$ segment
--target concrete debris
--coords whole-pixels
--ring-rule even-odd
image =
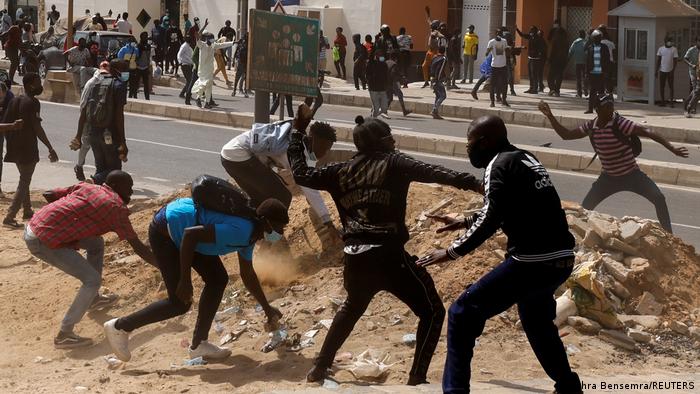
[[[601,244],[603,242],[599,235],[597,234],[592,230],[588,230],[582,242],[586,247],[590,248],[594,248]]]
[[[622,223],[620,227],[620,236],[623,241],[627,243],[631,243],[635,241],[648,233],[651,225],[645,224],[643,225],[633,220],[629,220]]]
[[[306,286],[302,284],[298,285],[292,286],[290,288],[290,291],[295,292],[300,292],[305,290],[306,288]]]
[[[593,320],[578,316],[570,316],[567,320],[567,324],[583,334],[592,335],[597,335],[602,328],[600,324]]]
[[[405,334],[402,338],[402,343],[405,345],[409,346],[413,346],[415,345],[417,340],[416,338],[416,334]]]
[[[641,326],[647,329],[652,330],[657,329],[661,325],[661,321],[659,317],[652,315],[632,315],[618,314],[618,319],[627,327],[633,328],[636,326]]]
[[[247,327],[245,326],[241,328],[228,333],[228,334],[224,335],[220,340],[220,346],[222,346],[226,344],[234,341],[238,339],[243,333],[247,331]]]
[[[619,331],[613,330],[609,330],[605,329],[600,331],[599,337],[607,342],[612,344],[617,347],[634,352],[639,352],[639,348],[637,346],[635,341],[630,337],[624,333]]]
[[[580,237],[585,237],[589,230],[590,230],[590,226],[582,220],[572,215],[567,215],[567,220],[571,229],[573,229]]]
[[[578,313],[577,307],[574,301],[570,298],[568,290],[565,294],[561,296],[556,299],[556,316],[554,322],[557,327],[561,327],[565,323],[569,317],[574,316]]]
[[[593,215],[589,217],[588,224],[590,227],[601,239],[606,241],[615,237],[619,234],[619,230],[616,224]]]
[[[630,298],[631,294],[627,288],[619,282],[617,281],[612,281],[610,291],[615,295],[621,299],[624,300]]]
[[[652,315],[659,316],[663,311],[663,305],[657,302],[654,296],[650,293],[645,291],[639,300],[635,311],[641,315]]]
[[[312,329],[314,330],[310,330],[305,333],[304,336],[308,338],[312,338],[320,331],[317,329]]]
[[[373,331],[377,329],[377,324],[371,321],[367,321],[366,323],[366,327],[367,331]]]
[[[639,256],[639,251],[635,248],[631,246],[616,238],[611,238],[605,241],[605,246],[610,248],[614,250],[620,251],[628,255],[635,256]]]
[[[316,314],[319,314],[325,310],[327,308],[324,306],[318,306],[312,311]]]
[[[653,337],[652,335],[641,330],[632,328],[629,328],[627,331],[628,336],[632,338],[634,341],[642,343],[649,343],[652,341]]]
[[[605,253],[604,252],[603,257],[607,257],[615,261],[622,262],[624,259],[624,253],[617,251],[609,251]]]
[[[628,281],[631,271],[621,263],[612,259],[608,257],[603,257],[603,265],[608,272],[617,280],[625,284]]]
[[[693,326],[689,328],[689,334],[692,339],[700,341],[700,327],[694,326]]]
[[[687,336],[690,334],[688,325],[682,322],[673,320],[669,324],[669,328],[675,332],[682,335]]]

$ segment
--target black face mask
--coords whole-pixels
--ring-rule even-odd
[[[481,149],[477,147],[473,147],[473,148],[469,150],[468,155],[470,162],[474,168],[486,168],[495,155],[494,153],[489,150],[485,149]]]

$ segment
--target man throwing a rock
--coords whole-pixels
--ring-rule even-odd
[[[318,169],[307,167],[304,148],[305,124],[296,123],[288,153],[295,180],[300,185],[329,192],[336,204],[344,229],[345,253],[344,286],[349,295],[335,317],[314,366],[306,377],[309,382],[321,382],[326,378],[336,353],[347,338],[375,295],[380,291],[388,291],[408,305],[419,318],[414,358],[407,384],[414,385],[426,383],[426,377],[431,359],[439,339],[445,310],[431,277],[425,269],[416,265],[416,258],[405,251],[404,245],[410,237],[404,223],[409,185],[412,181],[444,184],[464,190],[478,190],[482,184],[471,175],[424,163],[396,151],[390,126],[381,120],[357,117],[353,137],[358,153],[352,160]]]
[[[25,228],[24,239],[31,254],[81,281],[82,285],[62,322],[60,330],[54,341],[55,348],[72,348],[92,345],[92,339],[81,337],[74,333],[74,327],[88,310],[104,308],[113,304],[116,300],[116,296],[105,296],[97,294],[101,285],[104,254],[104,242],[101,235],[114,231],[122,239],[126,239],[136,254],[150,264],[156,266],[156,262],[151,250],[140,241],[135,232],[129,219],[129,211],[127,206],[133,193],[133,181],[130,175],[122,171],[113,171],[108,175],[104,185],[96,185],[88,183],[80,183],[72,187],[52,190],[44,194],[49,204],[37,212]],[[80,254],[79,249],[86,249],[86,258]]]
[[[479,213],[460,221],[445,217],[440,220],[450,224],[438,231],[467,227],[468,231],[445,250],[438,250],[420,259],[417,264],[423,269],[430,265],[458,259],[473,251],[501,228],[508,238],[508,255],[504,261],[467,289],[448,309],[447,354],[442,383],[443,393],[469,393],[471,372],[470,365],[476,340],[481,334],[487,320],[517,304],[523,328],[536,355],[548,376],[554,380],[556,393],[582,393],[581,384],[577,375],[571,370],[564,347],[553,322],[556,312],[554,292],[571,274],[574,261],[574,238],[569,232],[565,214],[558,195],[546,170],[531,153],[518,149],[508,141],[505,124],[499,117],[488,116],[475,119],[469,128],[467,146],[470,163],[477,168],[485,168],[484,180],[485,190],[484,206]]]
[[[588,137],[602,165],[602,172],[582,202],[582,207],[588,210],[592,210],[608,197],[622,191],[629,191],[642,196],[654,204],[660,224],[666,231],[672,233],[671,220],[665,198],[656,183],[640,170],[635,157],[641,152],[641,143],[638,138],[642,137],[650,139],[662,145],[678,157],[688,158],[688,150],[684,147],[675,147],[661,136],[617,114],[614,109],[614,100],[612,94],[601,94],[597,100],[596,111],[598,116],[575,129],[570,130],[561,125],[552,112],[548,104],[540,102],[539,109],[548,118],[557,134],[564,140],[580,139]],[[639,144],[638,151],[634,152],[633,141],[634,136]]]

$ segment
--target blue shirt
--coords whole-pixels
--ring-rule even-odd
[[[574,64],[586,64],[585,53],[585,40],[582,38],[577,38],[570,47],[569,52],[569,57],[574,59]]]
[[[224,214],[200,208],[197,212],[199,220],[197,221],[195,215],[195,206],[191,198],[184,198],[173,201],[166,206],[166,217],[171,238],[178,248],[180,248],[185,229],[199,225],[212,225],[215,230],[215,243],[198,243],[195,249],[198,253],[205,255],[215,255],[220,256],[235,252],[242,258],[248,261],[252,261],[255,242],[251,242],[251,238],[254,227],[253,221],[243,218]]]
[[[601,53],[601,46],[599,45],[595,45],[592,47],[593,51],[593,67],[591,71],[589,72],[592,74],[602,74]]]

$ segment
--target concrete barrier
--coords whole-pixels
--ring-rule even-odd
[[[74,87],[72,76],[65,71],[49,71],[46,78],[43,83],[43,93],[38,98],[42,100],[53,102],[73,104],[78,103],[80,98]]]

